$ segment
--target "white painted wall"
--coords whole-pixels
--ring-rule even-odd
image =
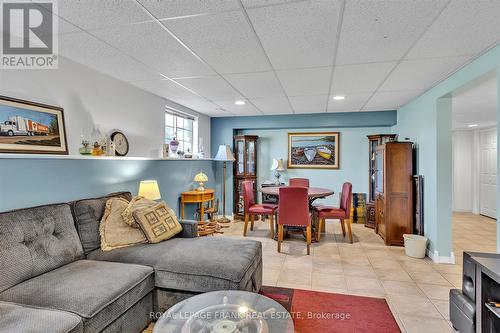
[[[477,158],[474,152],[474,131],[462,131],[458,130],[453,132],[452,140],[453,158],[453,211],[462,212],[472,212],[473,208],[473,166]]]
[[[77,154],[80,142],[80,137],[84,130],[98,126],[103,134],[113,129],[121,129],[129,139],[130,147],[129,156],[145,157],[157,157],[161,155],[164,136],[164,116],[165,104],[198,117],[199,125],[199,134],[203,139],[206,156],[210,156],[210,118],[175,103],[72,61],[62,57],[59,60],[59,70],[0,70],[0,95],[18,98],[58,106],[64,108],[69,154]]]

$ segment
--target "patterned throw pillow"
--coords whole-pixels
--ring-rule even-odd
[[[130,202],[122,198],[110,198],[106,203],[104,214],[102,218],[99,230],[100,231],[101,247],[102,251],[107,251],[115,249],[139,244],[148,242],[144,234],[140,229],[133,228],[123,221],[122,214]]]
[[[136,222],[133,216],[133,212],[137,210],[143,209],[149,207],[155,206],[157,203],[156,201],[150,200],[140,196],[135,196],[130,202],[122,214],[123,219],[126,223],[132,227],[136,228],[140,228],[138,224]]]
[[[178,233],[182,231],[182,227],[177,219],[174,211],[167,206],[165,202],[161,202],[152,207],[143,208],[139,210],[135,210],[133,214],[136,221],[140,226],[150,243],[157,243],[171,238]]]

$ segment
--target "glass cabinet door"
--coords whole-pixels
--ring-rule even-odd
[[[236,143],[235,148],[236,162],[235,160],[236,166],[236,174],[239,175],[244,175],[245,171],[244,169],[245,163],[244,155],[245,151],[245,144],[244,140],[237,140]]]
[[[375,179],[376,183],[376,192],[379,193],[383,193],[384,191],[384,187],[383,183],[384,181],[384,150],[377,150],[375,155],[376,163],[376,175]]]
[[[247,156],[246,165],[246,174],[249,176],[254,176],[256,172],[255,169],[255,141],[247,141],[247,151],[246,158]]]

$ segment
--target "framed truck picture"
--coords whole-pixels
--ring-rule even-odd
[[[54,154],[68,154],[67,144],[64,120],[63,109],[58,107],[1,96],[0,97],[0,153]]]

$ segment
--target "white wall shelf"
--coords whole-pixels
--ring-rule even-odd
[[[171,158],[147,157],[135,157],[105,156],[76,155],[37,154],[0,154],[0,159],[59,159],[82,160],[135,160],[168,161],[215,161],[211,158],[205,158],[201,159],[193,158],[192,159],[186,158]]]

